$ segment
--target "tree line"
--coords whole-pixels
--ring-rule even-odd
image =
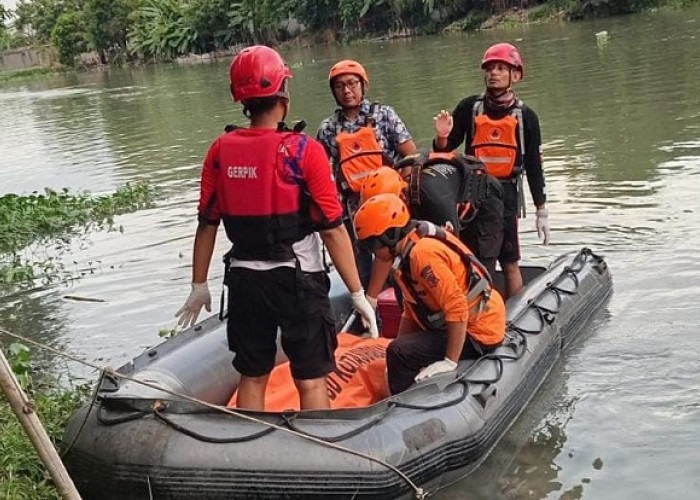
[[[417,34],[435,33],[447,27],[458,30],[476,29],[489,17],[514,9],[529,9],[528,16],[532,20],[556,16],[572,20],[637,12],[662,5],[687,6],[700,0],[20,0],[13,11],[0,7],[0,50],[14,47],[51,44],[56,48],[62,63],[72,65],[77,55],[88,50],[98,52],[103,63],[139,60],[166,60],[190,53],[205,53],[227,48],[237,44],[263,43],[273,45],[297,36],[300,32],[314,41],[344,40],[357,37],[398,32]]]

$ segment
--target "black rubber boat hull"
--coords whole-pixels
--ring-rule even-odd
[[[64,461],[84,499],[201,499],[416,498],[413,486],[395,471],[372,461],[252,421],[210,410],[129,381],[102,379],[97,404],[81,409],[71,420],[63,443],[69,447]],[[577,338],[612,291],[612,278],[604,260],[587,249],[560,257],[546,269],[531,270],[534,276],[519,295],[508,300],[509,342],[491,358],[461,363],[457,373],[439,376],[369,408],[277,414],[246,413],[259,419],[329,441],[355,452],[380,459],[399,469],[413,483],[429,494],[473,472],[520,414],[551,370],[564,348]],[[122,373],[158,383],[170,389],[217,404],[225,404],[237,381],[226,346],[224,328],[217,318],[208,318],[197,331],[188,331],[146,352],[118,370]]]

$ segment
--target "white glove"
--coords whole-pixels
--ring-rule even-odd
[[[207,281],[203,283],[191,283],[191,292],[184,305],[176,312],[175,316],[179,318],[178,323],[181,327],[194,326],[201,311],[203,305],[209,313],[211,310],[211,303],[212,301],[210,292],[208,288]]]
[[[420,371],[414,380],[418,382],[442,373],[447,373],[453,371],[457,368],[458,364],[448,358],[443,359],[445,360],[438,361],[431,364],[425,368]]]
[[[365,295],[364,290],[361,288],[360,290],[351,294],[354,308],[361,316],[363,325],[368,329],[372,338],[378,338],[379,335],[375,311],[370,302]]]
[[[453,127],[453,118],[447,110],[441,110],[434,118],[434,126],[437,138],[447,138]]]
[[[374,310],[376,311],[376,310],[378,306],[378,299],[374,297],[367,295],[366,296],[366,297],[368,301]]]
[[[548,220],[548,210],[545,208],[538,208],[536,211],[536,225],[537,233],[539,238],[543,238],[543,244],[548,246],[550,239],[550,230]]]

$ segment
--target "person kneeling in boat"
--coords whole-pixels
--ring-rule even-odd
[[[394,194],[380,194],[364,201],[353,220],[358,239],[374,253],[375,258],[388,262],[393,261],[394,276],[403,293],[403,310],[397,338],[388,347],[386,357],[390,393],[395,394],[405,390],[415,381],[419,382],[430,377],[455,370],[460,359],[474,358],[491,351],[500,345],[504,338],[506,313],[504,302],[498,291],[493,288],[487,271],[468,248],[455,236],[430,222],[411,219],[405,203]]]
[[[207,276],[219,224],[222,220],[233,247],[226,260],[225,282],[229,290],[227,335],[229,347],[235,354],[232,366],[241,373],[237,406],[257,410],[264,410],[264,395],[270,372],[275,365],[277,330],[282,329],[281,344],[290,359],[291,372],[300,395],[302,409],[329,407],[325,376],[334,370],[337,339],[328,295],[330,284],[324,269],[321,247],[322,239],[340,276],[351,293],[353,305],[370,326],[370,333],[377,337],[376,316],[363,291],[354,259],[351,241],[342,221],[342,210],[323,146],[305,134],[284,127],[289,108],[288,80],[293,76],[281,56],[271,48],[257,45],[243,49],[234,59],[230,68],[230,83],[234,101],[243,103],[243,114],[251,120],[249,128],[236,128],[215,139],[203,164],[197,229],[193,257],[192,290],[185,304],[176,314],[181,325],[194,324],[203,305],[211,311],[211,298],[207,284]]]

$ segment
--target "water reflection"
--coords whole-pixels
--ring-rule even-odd
[[[470,499],[477,500],[510,499],[514,500],[526,498],[535,499],[553,498],[570,499],[580,498],[586,484],[590,483],[595,471],[602,469],[603,459],[597,458],[591,466],[591,473],[574,484],[565,486],[559,476],[565,461],[573,458],[577,452],[568,445],[567,427],[574,418],[581,396],[570,395],[567,365],[568,359],[580,353],[580,346],[608,323],[610,319],[609,310],[603,307],[578,339],[567,350],[554,366],[548,378],[515,423],[476,472],[466,479],[440,493],[439,498],[446,500]]]

